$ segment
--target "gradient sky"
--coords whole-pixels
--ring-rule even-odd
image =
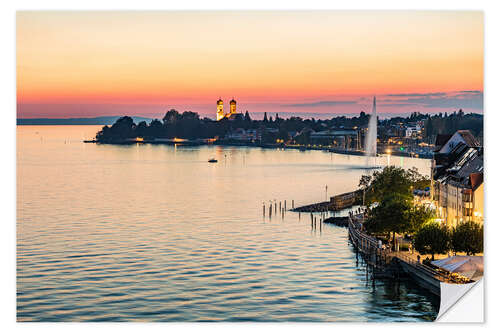
[[[370,110],[370,97],[377,95],[379,113],[430,112],[448,112],[461,108],[466,112],[483,112],[483,16],[481,12],[370,11],[295,11],[241,12],[221,11],[199,12],[40,12],[17,12],[17,106],[18,118],[50,117],[54,118],[85,117],[122,114],[161,117],[167,109],[190,110],[215,118],[215,102],[221,96],[228,109],[228,102],[233,96],[238,102],[238,111],[284,113],[357,113]]]

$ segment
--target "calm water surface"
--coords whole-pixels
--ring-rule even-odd
[[[363,172],[364,158],[323,152],[233,147],[179,147],[159,145],[133,145],[125,146],[84,144],[81,139],[92,137],[100,126],[17,126],[17,315],[20,321],[363,321],[428,321],[436,318],[439,300],[410,284],[378,281],[373,285],[367,278],[363,263],[357,261],[344,228],[326,225],[321,230],[311,231],[309,216],[288,212],[284,216],[262,217],[262,202],[287,200],[288,209],[292,199],[299,205],[324,200],[328,185],[328,196],[355,189]],[[380,157],[377,163],[419,167],[422,173],[429,174],[430,161],[397,157]],[[206,163],[211,156],[217,158],[219,163]]]

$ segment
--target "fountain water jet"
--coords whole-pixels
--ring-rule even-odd
[[[377,148],[377,124],[376,101],[376,96],[373,99],[373,106],[372,113],[370,116],[368,127],[368,131],[365,140],[365,156],[367,157],[366,161],[367,165],[367,168],[377,168],[376,164]]]

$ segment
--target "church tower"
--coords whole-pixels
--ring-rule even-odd
[[[235,102],[234,97],[230,102],[230,114],[235,114],[236,112],[236,100]]]
[[[223,103],[222,99],[220,97],[219,100],[217,102],[217,118],[216,116],[217,121],[218,121],[224,118]]]

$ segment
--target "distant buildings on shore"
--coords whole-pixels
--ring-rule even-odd
[[[482,224],[484,219],[483,154],[483,148],[469,130],[460,130],[451,135],[438,135],[436,139],[434,155],[432,163],[432,185],[433,199],[439,219],[449,226],[455,226],[461,222],[470,221]]]

